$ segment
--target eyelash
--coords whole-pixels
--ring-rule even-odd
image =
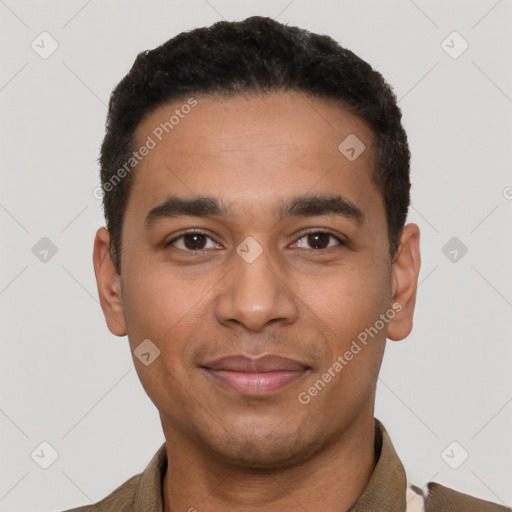
[[[338,242],[340,246],[346,245],[342,239],[330,232],[319,229],[313,229],[309,231],[302,234],[296,241],[300,240],[303,238],[313,234],[327,235],[334,239]],[[166,248],[170,246],[177,241],[187,236],[196,234],[204,236],[208,238],[216,243],[208,234],[202,231],[198,230],[190,230],[174,238],[165,244]],[[196,250],[184,249],[176,248],[185,252],[196,253],[201,253],[209,249],[200,249]],[[321,249],[309,249],[316,252],[323,251],[331,248],[333,246]]]

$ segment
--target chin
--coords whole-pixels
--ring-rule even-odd
[[[318,437],[309,440],[295,432],[266,433],[257,435],[253,432],[242,433],[232,431],[232,435],[227,437],[220,442],[211,441],[210,448],[221,458],[240,468],[264,470],[281,468],[299,464],[311,457],[320,446]]]

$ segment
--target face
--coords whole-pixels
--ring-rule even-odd
[[[189,445],[189,449],[248,467],[277,467],[302,461],[333,442],[350,426],[373,418],[375,386],[387,336],[399,340],[410,332],[419,262],[417,226],[407,225],[402,238],[402,254],[393,264],[390,259],[384,201],[372,178],[372,134],[364,122],[329,103],[294,93],[275,93],[271,95],[224,99],[198,96],[194,108],[183,108],[187,100],[162,106],[146,118],[138,128],[135,147],[153,146],[137,165],[125,214],[122,235],[122,274],[118,277],[108,255],[108,234],[102,227],[96,235],[94,259],[100,297],[110,331],[119,336],[127,334],[132,352],[143,346],[147,365],[134,355],[134,363],[144,388],[160,412],[166,439]],[[352,133],[367,147],[355,160],[361,146],[338,147]],[[161,127],[179,110],[179,120],[167,132]],[[217,362],[227,356],[240,356]]]

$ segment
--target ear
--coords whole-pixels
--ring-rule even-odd
[[[111,259],[110,250],[110,233],[103,227],[98,229],[94,240],[93,259],[95,273],[101,306],[109,329],[115,336],[122,336],[126,335],[126,330],[121,293],[121,280]]]
[[[409,335],[413,326],[413,317],[415,306],[419,272],[421,263],[419,244],[420,238],[420,232],[419,228],[416,224],[410,223],[403,228],[401,237],[399,247],[392,263],[392,305],[397,313],[388,325],[387,337],[394,341],[398,341],[403,339]]]

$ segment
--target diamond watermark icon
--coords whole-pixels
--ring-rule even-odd
[[[145,339],[138,345],[134,351],[134,355],[146,366],[148,366],[154,362],[160,355],[160,349],[149,339]]]
[[[263,251],[263,249],[259,243],[252,237],[248,236],[237,246],[236,251],[247,263],[251,263],[255,261],[259,257]]]
[[[47,263],[56,254],[58,250],[56,245],[47,237],[42,237],[32,248],[32,253],[43,263]]]
[[[461,444],[456,441],[452,441],[441,453],[441,458],[453,469],[457,469],[469,458],[469,454]]]
[[[59,44],[55,38],[51,34],[46,31],[42,31],[31,43],[31,48],[43,59],[47,59],[59,48]]]
[[[57,450],[49,443],[43,440],[31,453],[31,458],[43,469],[47,469],[56,461],[59,456]]]
[[[452,59],[456,59],[460,57],[469,47],[469,43],[464,39],[462,35],[456,31],[452,31],[441,43],[441,47]]]
[[[366,147],[365,145],[355,134],[351,133],[339,144],[338,149],[349,161],[354,161],[365,151]]]
[[[458,238],[454,236],[442,247],[441,251],[448,259],[454,263],[458,263],[468,252],[468,247]]]

